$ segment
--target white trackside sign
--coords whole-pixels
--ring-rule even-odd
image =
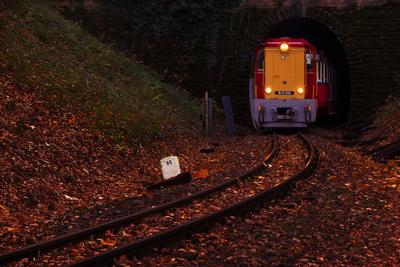
[[[181,172],[178,159],[176,156],[172,156],[164,158],[160,161],[161,164],[163,179],[166,180],[172,177],[174,177],[180,174]]]

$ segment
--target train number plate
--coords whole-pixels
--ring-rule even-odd
[[[294,95],[294,91],[275,91],[275,94],[278,95]]]

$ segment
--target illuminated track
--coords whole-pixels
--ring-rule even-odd
[[[304,167],[294,175],[270,188],[257,193],[243,200],[237,202],[227,207],[212,213],[189,221],[166,230],[138,240],[101,254],[87,258],[69,266],[95,266],[112,264],[114,258],[126,254],[131,256],[135,255],[142,256],[153,251],[156,248],[161,248],[186,237],[193,233],[200,232],[210,227],[216,222],[228,216],[249,211],[262,205],[264,205],[282,196],[292,189],[300,179],[308,177],[312,172],[317,162],[317,153],[315,147],[300,133],[299,137],[303,142],[307,149],[308,153]]]
[[[276,135],[274,135],[271,149],[262,162],[244,174],[228,180],[209,188],[179,199],[151,208],[114,220],[73,232],[62,236],[25,247],[0,255],[0,265],[23,258],[29,257],[34,258],[50,250],[66,246],[72,242],[77,242],[88,238],[92,235],[95,235],[103,233],[107,230],[117,228],[134,223],[137,224],[142,220],[152,215],[165,212],[170,209],[189,204],[195,200],[204,198],[238,184],[246,179],[251,178],[266,170],[268,164],[274,157],[277,153],[277,149],[278,143]]]

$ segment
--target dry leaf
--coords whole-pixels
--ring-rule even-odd
[[[101,243],[101,244],[105,246],[109,246],[114,247],[116,245],[116,241],[114,240],[108,240],[98,239]]]
[[[203,178],[207,178],[208,176],[208,170],[206,169],[201,169],[197,172],[194,172],[192,176],[194,179]]]
[[[0,204],[0,208],[7,212],[9,212],[9,210],[7,208]]]

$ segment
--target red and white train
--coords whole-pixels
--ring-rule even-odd
[[[253,122],[255,128],[295,127],[307,127],[308,124],[316,121],[317,117],[330,114],[335,113],[336,93],[335,74],[335,70],[324,55],[323,52],[317,51],[316,47],[304,39],[284,38],[275,38],[273,39],[267,39],[263,44],[256,47],[253,58],[252,76],[249,83],[249,89],[251,113]]]

